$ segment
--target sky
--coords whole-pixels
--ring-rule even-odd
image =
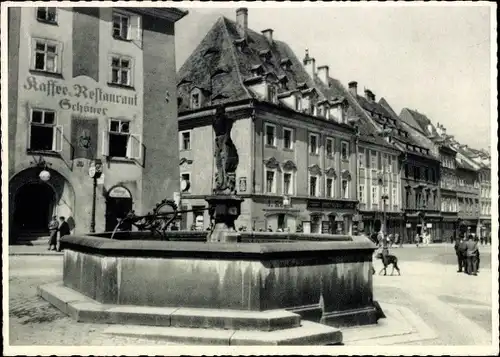
[[[285,7],[283,3],[265,7],[261,4],[248,3],[248,27],[258,32],[271,27],[274,31],[273,37],[289,44],[299,58],[303,58],[306,47],[316,60],[316,66],[329,65],[331,76],[338,79],[345,85],[351,81],[358,81],[358,92],[363,93],[364,87],[373,91],[377,100],[384,97],[398,114],[404,107],[415,109],[429,117],[434,124],[441,123],[447,128],[447,133],[454,136],[460,142],[479,149],[488,149],[492,120],[496,120],[496,111],[491,114],[491,100],[497,97],[491,95],[491,52],[491,25],[491,8],[469,3],[465,6],[400,6],[394,5],[372,6],[357,6],[349,3],[315,6],[293,5]],[[190,13],[176,24],[176,64],[179,69],[221,15],[235,21],[235,11],[242,3],[209,6],[205,2],[202,7],[184,7]]]

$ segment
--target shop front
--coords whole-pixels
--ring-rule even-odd
[[[443,242],[454,242],[458,235],[457,229],[459,225],[457,224],[458,218],[456,214],[447,214],[444,212],[442,212],[443,215],[441,225],[441,234]]]
[[[309,213],[310,221],[303,221],[304,233],[309,229],[310,233],[333,234],[347,234],[352,235],[357,228],[353,226],[357,226],[356,201],[317,199],[308,199],[307,201],[306,208]]]

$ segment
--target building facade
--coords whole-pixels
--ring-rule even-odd
[[[441,196],[442,231],[443,240],[448,242],[453,241],[457,238],[458,228],[458,183],[456,157],[456,151],[447,145],[442,145],[440,149],[441,164],[440,169],[440,181],[439,181]]]
[[[223,107],[229,119],[233,121],[231,136],[239,155],[239,163],[236,173],[238,195],[244,198],[241,214],[236,223],[237,228],[245,227],[250,230],[283,230],[319,233],[352,233],[356,226],[356,142],[355,129],[348,121],[349,103],[344,99],[333,100],[327,97],[316,84],[316,78],[321,71],[307,54],[301,62],[285,43],[275,40],[272,28],[257,33],[248,28],[248,9],[242,8],[236,11],[236,22],[222,17],[215,24],[178,72],[180,159],[180,172],[185,188],[181,194],[183,208],[194,211],[183,215],[183,228],[207,229],[209,221],[205,196],[211,194],[213,187],[214,161],[212,120],[217,107]]]
[[[91,218],[94,180],[89,177],[89,167],[101,160],[103,175],[97,180],[96,199],[96,231],[112,230],[119,219],[131,210],[146,212],[160,199],[173,197],[179,190],[177,155],[177,102],[166,100],[166,93],[175,93],[174,23],[187,14],[175,8],[57,8],[53,7],[13,8],[8,12],[9,60],[8,122],[9,138],[9,202],[11,235],[45,233],[49,219],[54,215],[66,217],[75,232],[89,232]]]

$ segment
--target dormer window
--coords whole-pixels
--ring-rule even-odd
[[[192,93],[191,96],[191,108],[194,109],[198,109],[200,106],[200,93]]]
[[[280,63],[281,67],[284,71],[288,71],[291,70],[291,65],[292,65],[291,61],[287,58],[283,58]]]
[[[269,62],[271,59],[272,55],[270,51],[268,50],[261,50],[260,52],[259,50],[259,55],[264,61]]]
[[[272,84],[268,83],[267,86],[267,99],[269,102],[276,103],[277,101],[277,92],[275,86]]]
[[[263,65],[258,64],[251,67],[251,72],[254,77],[256,76],[260,76],[264,74],[264,70],[262,66]]]
[[[279,85],[280,89],[285,90],[289,89],[288,88],[288,77],[287,79],[286,75],[282,75],[278,77],[279,83]]]
[[[295,95],[295,110],[299,111],[299,113],[302,109],[302,99],[300,95]]]

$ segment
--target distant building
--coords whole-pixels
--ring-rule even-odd
[[[243,226],[255,230],[284,230],[320,233],[351,233],[356,225],[357,188],[356,183],[356,140],[354,127],[348,122],[349,102],[344,98],[330,98],[317,86],[316,77],[325,73],[307,53],[301,62],[286,44],[274,38],[272,28],[258,33],[248,28],[248,9],[242,7],[236,11],[236,22],[223,17],[218,20],[178,72],[180,167],[181,178],[186,183],[182,196],[182,208],[195,210],[184,215],[183,226],[187,228],[194,224],[208,226],[205,197],[213,191],[214,157],[212,120],[216,106],[224,106],[228,117],[233,120],[232,137],[239,154],[239,164],[236,174],[238,194],[243,197],[242,212],[236,223],[237,227]]]
[[[90,163],[97,159],[102,159],[104,175],[98,180],[96,212],[96,231],[112,230],[119,219],[132,209],[143,213],[163,198],[172,197],[179,189],[177,118],[175,71],[174,24],[187,13],[174,8],[106,8],[10,7],[8,11],[9,67],[8,81],[9,181],[9,203],[11,235],[45,234],[50,217],[54,215],[68,217],[76,232],[88,232],[91,216],[93,181],[88,175]]]
[[[404,166],[403,183],[403,194],[405,205],[405,217],[408,237],[411,238],[425,230],[429,232],[432,241],[438,242],[443,240],[441,205],[441,194],[439,185],[441,164],[439,149],[429,137],[430,121],[426,116],[414,110],[404,108],[399,115],[403,125],[418,144],[406,143],[406,158]]]

